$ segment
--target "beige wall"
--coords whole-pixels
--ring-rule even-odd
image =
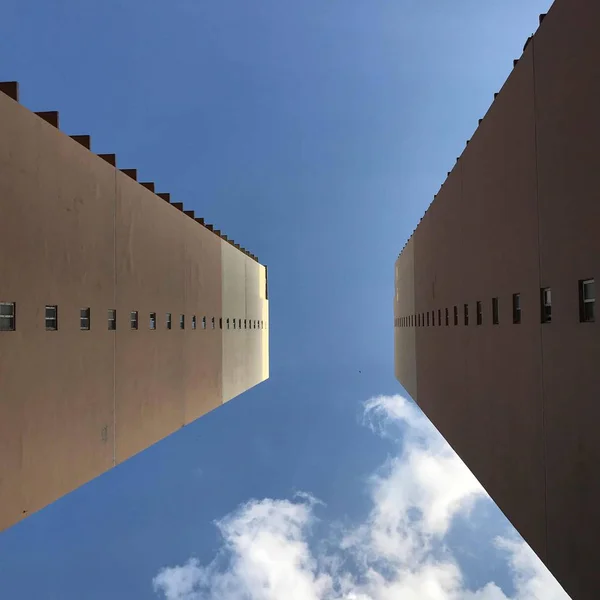
[[[412,328],[401,328],[397,325],[394,330],[395,364],[395,375],[412,398],[417,401],[417,390],[416,341],[416,330]],[[415,313],[414,272],[414,242],[410,240],[395,263],[394,319],[398,319]]]
[[[268,330],[220,330],[219,318],[262,319],[268,323],[268,304],[264,297],[264,267],[4,94],[0,93],[0,301],[16,302],[17,331],[0,333],[0,531],[268,377]],[[47,303],[59,305],[59,331],[45,331],[44,308]],[[91,331],[79,330],[79,309],[91,308]],[[109,309],[117,309],[117,332],[108,331],[107,316]],[[139,313],[139,329],[133,332],[128,324],[131,310]],[[149,330],[149,312],[157,312],[157,330]],[[172,312],[173,330],[165,330],[165,313]],[[179,330],[179,314],[185,314],[185,330]],[[192,331],[192,314],[197,316],[197,329]],[[202,317],[207,317],[207,329],[202,329]]]

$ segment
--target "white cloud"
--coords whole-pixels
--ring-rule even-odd
[[[300,494],[292,501],[267,499],[250,501],[217,523],[223,542],[220,553],[211,564],[203,566],[194,558],[183,565],[162,569],[153,580],[154,590],[166,600],[366,600],[569,600],[566,594],[527,545],[518,538],[497,538],[494,543],[499,553],[505,557],[514,577],[515,594],[509,599],[493,581],[478,590],[467,590],[459,565],[443,544],[454,518],[459,515],[467,516],[476,501],[487,497],[479,483],[417,408],[401,396],[371,398],[365,405],[365,420],[374,432],[393,438],[393,427],[401,426],[403,444],[368,482],[372,508],[363,523],[345,532],[335,547],[327,539],[316,545],[313,533],[319,501],[307,494]]]

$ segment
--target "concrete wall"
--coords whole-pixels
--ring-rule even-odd
[[[579,323],[578,280],[600,277],[600,207],[596,181],[600,156],[597,141],[600,136],[600,66],[597,60],[600,49],[596,26],[600,21],[600,4],[590,0],[557,0],[522,56],[398,260],[397,265],[414,262],[414,274],[400,270],[396,284],[399,289],[398,316],[435,311],[435,326],[396,327],[396,374],[407,390],[418,381],[413,397],[485,487],[495,501],[573,598],[595,598],[600,584],[592,550],[600,528],[596,507],[600,501],[600,481],[594,472],[600,462],[600,447],[595,433],[600,393],[600,337],[596,323]],[[540,287],[552,287],[553,322],[540,323]],[[512,296],[521,294],[522,323],[512,323]],[[499,324],[492,324],[492,301],[499,298]],[[476,325],[476,301],[483,302],[483,324]],[[416,359],[401,350],[415,339]],[[464,325],[463,304],[469,305],[469,326]],[[453,306],[459,309],[459,326],[453,324]],[[450,312],[450,326],[445,325],[445,308]],[[436,318],[441,309],[442,325]]]
[[[404,251],[395,264],[395,272],[396,282],[394,300],[394,314],[397,329],[400,324],[396,322],[403,317],[415,314],[414,273],[414,242],[410,240]],[[416,341],[416,328],[404,327],[401,335],[396,334],[394,338],[395,350],[395,375],[413,399],[417,400],[417,390]]]
[[[16,302],[16,331],[0,332],[0,530],[39,509],[268,377],[268,302],[265,297],[265,267],[258,262],[4,94],[0,92],[0,301]],[[46,304],[58,305],[58,331],[45,331],[44,310]],[[242,330],[220,330],[219,321],[228,317],[242,318]],[[80,331],[79,312],[84,306],[91,309],[91,330]],[[117,331],[108,331],[108,309],[117,310]],[[130,330],[130,311],[139,311],[139,330]],[[149,330],[149,313],[157,313],[157,330]],[[249,329],[250,319],[264,321],[265,329]],[[172,312],[173,328],[167,331],[165,313]],[[185,330],[179,328],[179,315],[185,314]],[[196,315],[197,329],[192,329],[192,315]]]

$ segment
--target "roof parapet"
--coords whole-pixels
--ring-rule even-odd
[[[10,97],[15,101],[19,102],[19,85],[17,81],[7,81],[5,82],[0,82],[0,92],[1,92]]]
[[[84,147],[89,150],[91,149],[91,136],[89,135],[71,135],[70,137]]]
[[[137,169],[120,169],[120,171],[132,179],[136,181],[137,181]]]
[[[107,162],[111,165],[116,167],[116,155],[114,154],[98,154],[98,156]]]
[[[57,129],[59,129],[59,111],[41,111],[39,112],[35,112],[35,114]]]

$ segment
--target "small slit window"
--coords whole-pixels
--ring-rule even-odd
[[[166,313],[166,328],[169,330],[173,329],[172,328],[172,313]]]
[[[447,308],[445,308],[445,325],[448,326],[449,326],[449,309]]]
[[[197,326],[197,322],[196,315],[193,315],[192,318],[192,330],[196,330]],[[204,327],[202,328],[205,328],[205,323],[203,323]]]
[[[181,314],[180,315],[180,328],[181,330],[185,329],[185,315]]]
[[[49,331],[54,331],[58,329],[58,307],[55,305],[45,305],[45,329]]]
[[[579,282],[580,312],[580,322],[595,322],[595,283],[594,279],[586,279]]]
[[[131,311],[130,316],[130,326],[131,330],[137,330],[138,328],[138,311]]]
[[[541,305],[541,323],[547,323],[551,322],[552,316],[552,303],[551,288],[542,288],[540,297]]]
[[[441,326],[442,324],[442,322],[441,309],[438,309],[438,326]]]
[[[90,330],[90,308],[89,307],[85,308],[80,308],[80,330]]]
[[[0,331],[15,331],[15,324],[16,304],[13,302],[0,302]]]
[[[230,318],[227,318],[226,321],[227,329],[230,329]]]
[[[499,301],[498,297],[494,297],[493,299],[492,297],[492,320],[493,324],[499,324]]]
[[[211,321],[212,329],[215,329],[215,317],[212,317]]]
[[[469,315],[468,308],[468,304],[464,304],[464,325],[467,326],[468,326],[469,322]]]
[[[455,304],[454,309],[454,326],[458,326],[459,317],[458,316],[458,308]]]
[[[206,329],[207,327],[206,316],[203,316],[202,321],[202,329]]]
[[[156,313],[152,312],[154,313],[150,313],[149,324],[150,331],[151,330],[156,330]]]
[[[512,297],[513,324],[521,324],[521,307],[520,294],[515,292]]]
[[[427,321],[427,326],[430,326],[430,314],[431,313],[427,312],[427,316],[426,323]]]
[[[482,325],[483,312],[482,307],[482,303],[481,301],[477,301],[476,306],[476,321],[477,325]]]
[[[116,330],[116,310],[114,309],[109,309],[108,312],[108,330],[112,331]]]

